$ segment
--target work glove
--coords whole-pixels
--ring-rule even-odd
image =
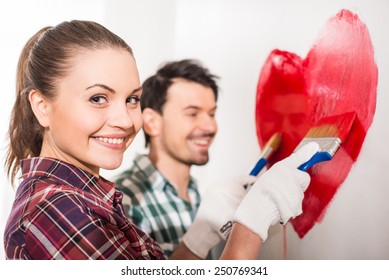
[[[318,143],[312,142],[302,147],[287,158],[275,164],[258,179],[251,187],[246,196],[245,196],[234,214],[233,221],[241,224],[260,236],[263,242],[267,239],[269,227],[279,222],[286,224],[289,219],[302,214],[302,201],[304,197],[304,193],[310,182],[310,177],[308,173],[298,170],[298,167],[309,160],[319,149]]]
[[[206,190],[202,198],[201,203],[193,223],[183,237],[183,241],[188,248],[196,255],[203,259],[207,256],[208,252],[222,240],[225,240],[229,235],[232,225],[231,221],[234,213],[241,201],[247,192],[247,187],[254,183],[257,179],[257,177],[251,176],[243,176],[226,181],[207,186]]]

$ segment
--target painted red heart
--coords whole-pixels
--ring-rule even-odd
[[[261,148],[275,132],[282,132],[282,144],[279,150],[270,160],[270,165],[290,155],[312,125],[318,122],[323,117],[335,116],[348,112],[356,112],[356,119],[347,138],[331,161],[316,164],[308,171],[311,175],[311,182],[305,194],[303,202],[303,214],[292,220],[292,224],[298,235],[302,238],[316,223],[321,221],[330,202],[339,188],[346,178],[352,166],[357,159],[367,132],[372,122],[375,113],[378,73],[374,58],[374,52],[367,27],[360,20],[357,15],[347,10],[341,10],[337,15],[329,19],[319,34],[313,46],[305,59],[287,51],[275,50],[270,53],[260,73],[257,89],[256,114],[257,135]]]

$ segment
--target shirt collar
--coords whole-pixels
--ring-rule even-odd
[[[113,201],[115,192],[115,188],[113,183],[101,177],[97,177],[88,172],[69,163],[57,159],[44,157],[36,157],[32,158],[21,160],[21,167],[23,180],[29,177],[44,177],[53,179],[61,184],[77,188],[87,192],[91,192],[100,197],[105,201]]]
[[[157,189],[162,190],[169,187],[175,190],[174,186],[163,176],[151,161],[147,155],[143,154],[138,154],[134,159],[134,164],[138,166],[140,171],[141,170],[144,172],[150,183],[153,188]],[[189,187],[190,189],[195,187],[196,183],[195,179],[191,176],[190,175]]]

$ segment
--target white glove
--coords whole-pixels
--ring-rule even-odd
[[[190,250],[199,257],[204,259],[207,255],[210,249],[219,243],[222,239],[226,239],[231,230],[232,224],[231,220],[236,209],[247,192],[245,186],[252,184],[257,180],[257,177],[251,176],[245,176],[208,186],[205,192],[195,219],[193,223],[183,237],[183,241]]]
[[[298,170],[298,167],[309,160],[319,149],[319,144],[312,142],[304,146],[287,158],[275,164],[256,181],[242,201],[234,215],[233,221],[241,224],[260,236],[263,242],[267,239],[268,231],[269,227],[278,222],[286,223],[291,218],[302,214],[302,201],[304,197],[304,193],[310,182],[310,177],[308,173]]]

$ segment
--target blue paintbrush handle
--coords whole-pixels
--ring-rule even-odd
[[[267,160],[263,157],[259,159],[254,167],[251,171],[249,175],[253,176],[257,176],[259,173],[267,163]]]
[[[320,162],[331,160],[332,158],[331,154],[327,152],[317,152],[310,160],[305,163],[301,165],[300,165],[298,169],[302,171],[306,171],[307,170],[313,165]]]

